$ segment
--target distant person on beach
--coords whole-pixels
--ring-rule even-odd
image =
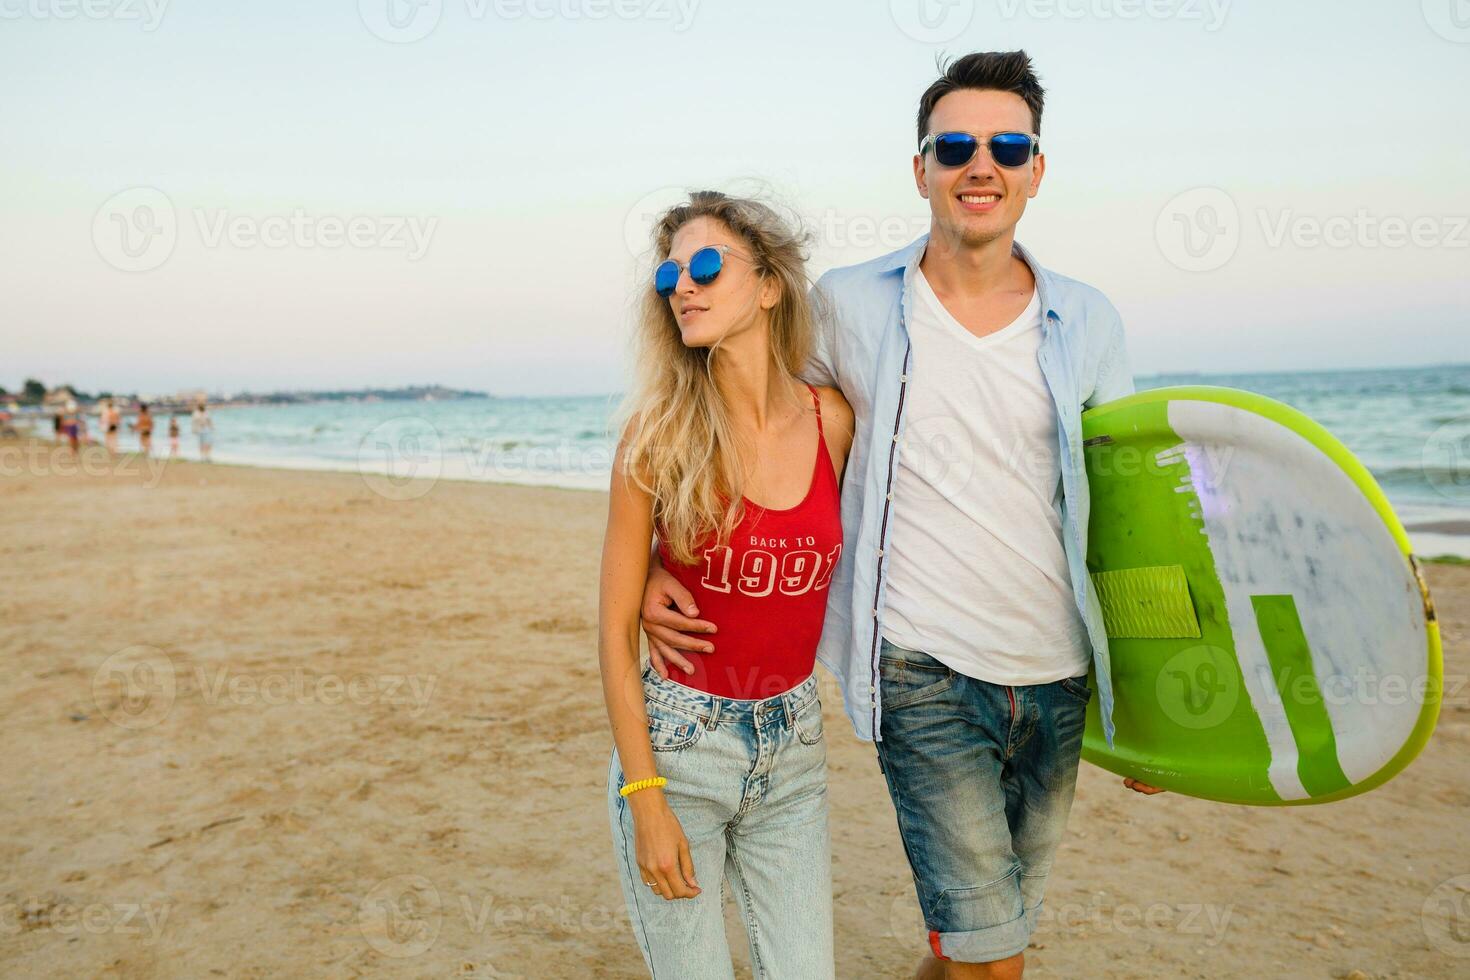
[[[644,296],[638,332],[640,377],[623,410],[624,425],[613,473],[601,575],[599,660],[615,745],[609,773],[608,804],[615,854],[636,939],[653,976],[690,979],[732,976],[722,908],[722,880],[729,879],[760,976],[813,980],[834,976],[831,874],[822,711],[813,670],[832,574],[842,548],[839,489],[852,432],[852,413],[839,390],[797,380],[817,342],[804,265],[804,241],[764,204],[703,191],[659,218],[654,235],[659,264]],[[640,610],[654,533],[659,563],[688,589],[688,601],[721,620],[721,656],[670,680],[638,665]]]
[[[61,434],[67,441],[69,446],[73,452],[79,452],[80,438],[80,428],[78,404],[73,400],[68,400],[65,404],[63,412],[59,417],[61,424]]]
[[[178,456],[180,435],[179,413],[170,413],[168,430],[169,444],[169,453],[170,457]]]
[[[1081,412],[1134,391],[1121,318],[1099,290],[1048,270],[1015,241],[1016,227],[1046,172],[1039,141],[1044,92],[1025,51],[972,53],[947,64],[919,101],[912,171],[916,190],[931,210],[930,232],[892,254],[825,274],[816,290],[836,319],[802,377],[843,389],[856,409],[855,469],[844,490],[847,543],[834,579],[819,659],[835,673],[857,735],[876,744],[930,940],[915,973],[920,979],[1019,978],[1072,803],[1093,676],[1103,734],[1111,740],[1113,704],[1106,629],[1085,561],[1089,497],[1081,446]],[[644,597],[645,626],[655,670],[717,671],[725,658],[729,614],[684,615],[693,591],[680,577],[654,567]],[[1130,778],[1124,786],[1145,795],[1159,790]]]
[[[140,403],[137,418],[131,427],[137,434],[141,452],[146,456],[151,453],[151,439],[154,422],[147,403]]]
[[[100,426],[103,432],[106,449],[111,454],[116,454],[118,450],[118,431],[121,418],[121,413],[114,399],[108,399],[103,402],[99,418]]]
[[[205,404],[201,402],[196,407],[192,415],[191,426],[192,432],[197,438],[200,456],[203,461],[210,462],[211,458],[214,426]]]

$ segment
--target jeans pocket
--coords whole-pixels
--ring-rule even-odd
[[[890,711],[927,700],[948,690],[953,684],[954,672],[942,663],[921,654],[922,659],[910,659],[884,654],[879,663],[881,703],[884,711]]]
[[[674,752],[688,748],[698,741],[704,730],[703,719],[693,713],[672,707],[658,700],[647,698],[645,702],[651,747],[656,752]]]
[[[1061,689],[1086,704],[1090,701],[1092,694],[1092,689],[1086,684],[1087,678],[1085,674],[1079,678],[1063,678],[1058,683]]]
[[[794,727],[801,742],[807,745],[814,745],[821,741],[824,735],[822,707],[819,699],[813,698],[796,716],[794,720]]]

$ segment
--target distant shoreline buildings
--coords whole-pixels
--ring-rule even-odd
[[[407,386],[398,388],[367,388],[317,391],[297,390],[264,393],[240,392],[229,394],[207,392],[203,389],[187,389],[169,393],[125,393],[104,391],[90,394],[65,384],[49,388],[37,379],[27,379],[21,391],[12,392],[0,387],[0,406],[19,414],[52,414],[66,410],[70,401],[83,411],[110,399],[124,409],[144,402],[160,412],[189,411],[202,402],[213,408],[268,405],[287,405],[334,402],[432,401],[495,397],[489,393],[450,388],[440,385]]]

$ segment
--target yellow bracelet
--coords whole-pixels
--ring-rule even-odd
[[[645,789],[655,787],[661,787],[667,785],[667,778],[659,776],[636,781],[624,785],[619,791],[621,796],[625,798],[635,792]]]

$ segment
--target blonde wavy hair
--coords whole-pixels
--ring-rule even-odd
[[[623,472],[654,499],[654,521],[661,540],[680,564],[696,563],[695,549],[712,533],[724,544],[742,518],[746,474],[730,412],[714,381],[713,366],[721,354],[719,342],[708,348],[686,347],[668,301],[645,284],[635,331],[636,379],[617,415],[624,435]],[[668,257],[673,237],[683,225],[702,216],[715,220],[747,244],[758,277],[777,281],[780,296],[769,312],[770,350],[776,369],[791,380],[804,368],[814,347],[815,314],[808,296],[810,284],[805,271],[808,239],[797,221],[783,219],[774,208],[754,199],[733,197],[716,191],[698,191],[660,217],[652,232],[655,263]],[[759,316],[761,309],[753,303],[750,316]]]

